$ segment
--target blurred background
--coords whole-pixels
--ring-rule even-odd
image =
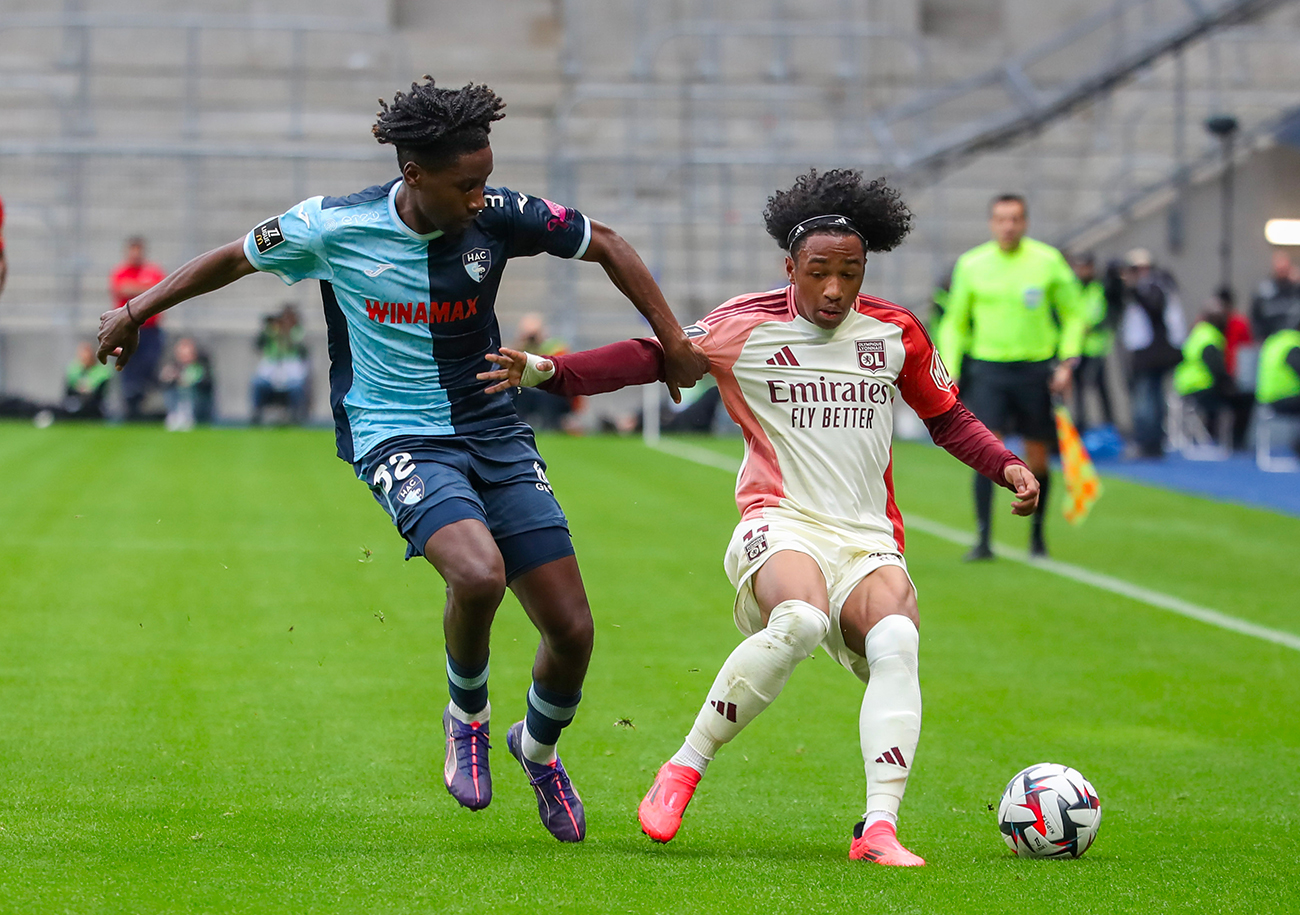
[[[870,260],[865,288],[930,317],[937,289],[960,252],[988,239],[987,206],[994,193],[1017,192],[1029,199],[1030,235],[1072,252],[1094,252],[1099,273],[1140,247],[1174,281],[1189,325],[1216,288],[1230,286],[1242,311],[1275,270],[1274,255],[1300,254],[1300,236],[1265,235],[1269,220],[1300,220],[1300,4],[1278,0],[725,0],[484,0],[470,4],[422,0],[1,0],[0,5],[0,180],[8,279],[0,298],[0,394],[17,403],[56,403],[70,387],[78,353],[131,270],[154,263],[165,273],[310,195],[342,195],[396,176],[394,155],[369,135],[378,100],[428,72],[443,86],[485,81],[507,100],[507,118],[493,129],[497,182],[572,205],[622,232],[647,261],[684,324],[731,296],[784,283],[781,253],[761,227],[766,196],[808,168],[854,167],[897,181],[917,217],[915,233],[899,251]],[[325,332],[315,283],[291,287],[259,274],[164,315],[156,401],[186,377],[208,384],[192,411],[230,420],[327,418]],[[497,307],[506,341],[529,330],[574,349],[641,333],[645,326],[597,268],[536,257],[509,269]],[[1127,423],[1121,352],[1108,365],[1120,427]],[[119,417],[131,404],[109,387],[105,410]]]

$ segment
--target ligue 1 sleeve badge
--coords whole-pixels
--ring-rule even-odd
[[[878,372],[886,369],[885,341],[881,340],[861,340],[856,342],[859,365],[865,371]]]
[[[490,270],[491,266],[491,251],[485,248],[476,248],[462,254],[462,263],[468,275],[476,282],[480,283]]]

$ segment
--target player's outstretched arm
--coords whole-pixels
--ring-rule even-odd
[[[1000,440],[961,403],[957,403],[945,412],[923,420],[934,442],[968,466],[1002,486],[1015,492],[1016,498],[1011,510],[1018,515],[1031,515],[1036,508],[1039,494],[1039,483],[1024,463],[1004,446]]]
[[[545,358],[504,347],[496,354],[487,354],[486,358],[501,368],[477,374],[479,380],[496,382],[486,389],[487,393],[495,393],[513,387],[537,387],[550,393],[567,397],[605,393],[629,386],[664,381],[664,357],[658,342],[647,339],[632,339],[618,342],[591,350]]]
[[[97,358],[105,365],[109,355],[116,356],[116,370],[121,370],[129,361],[138,345],[140,326],[149,318],[183,301],[220,288],[256,270],[244,254],[244,238],[235,241],[196,257],[166,277],[163,281],[130,300],[125,307],[113,309],[101,315]]]
[[[692,387],[708,371],[708,359],[690,344],[653,277],[633,247],[609,227],[592,219],[590,244],[581,259],[601,264],[613,283],[633,304],[646,319],[662,345],[666,382],[674,402],[680,403],[680,387]]]

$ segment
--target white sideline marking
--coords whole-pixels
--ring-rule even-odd
[[[994,550],[998,556],[1058,575],[1139,602],[1220,628],[1300,651],[1300,635],[1263,626],[1098,572],[1054,559],[1031,559],[1025,551],[994,543]],[[735,473],[739,470],[740,462],[709,449],[687,443],[662,440],[654,449],[680,458]],[[905,522],[911,528],[959,545],[968,546],[974,542],[973,535],[914,514],[909,514]]]

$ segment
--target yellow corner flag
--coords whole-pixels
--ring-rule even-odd
[[[1073,422],[1068,408],[1059,403],[1055,408],[1055,418],[1062,465],[1068,497],[1063,506],[1064,517],[1072,524],[1080,524],[1086,519],[1093,505],[1102,494],[1102,485],[1093,463]]]

